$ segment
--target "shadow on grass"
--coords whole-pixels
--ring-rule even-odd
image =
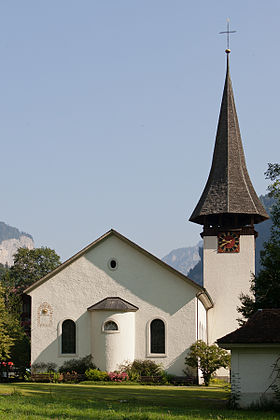
[[[203,388],[199,387],[131,386],[113,386],[54,384],[42,384],[22,383],[22,384],[0,386],[0,418],[21,420],[34,417],[38,419],[63,418],[79,420],[86,419],[102,420],[107,419],[137,420],[190,419],[251,419],[255,418],[262,419],[275,419],[278,417],[263,415],[267,413],[256,413],[243,416],[246,412],[226,410],[226,404],[228,392],[219,387]],[[14,395],[2,395],[4,393],[14,393]]]
[[[93,400],[109,402],[124,400],[128,402],[131,400],[158,406],[165,405],[177,407],[185,407],[188,405],[193,406],[201,406],[205,404],[214,408],[226,405],[228,395],[228,391],[220,387],[172,387],[166,386],[114,385],[101,386],[95,385],[43,384],[23,383],[17,385],[17,389],[25,395],[31,395],[35,397],[50,396],[60,399],[64,399],[72,403],[77,400],[82,401]]]

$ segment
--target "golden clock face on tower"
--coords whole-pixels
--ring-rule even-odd
[[[218,252],[221,253],[238,253],[240,250],[240,235],[237,233],[228,231],[226,232],[222,232],[218,234]]]

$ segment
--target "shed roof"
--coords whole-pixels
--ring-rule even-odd
[[[100,310],[111,311],[109,310],[116,311],[121,311],[125,312],[136,311],[140,308],[119,297],[108,297],[91,306],[87,309],[89,311]]]
[[[238,121],[235,105],[232,86],[229,69],[229,54],[227,54],[227,69],[218,125],[215,145],[211,169],[206,185],[199,201],[189,220],[199,224],[205,224],[206,220],[217,220],[218,215],[240,215],[240,220],[244,220],[244,224],[248,224],[248,220],[253,220],[254,224],[269,218],[257,195],[252,184],[247,170]]]
[[[218,345],[231,344],[280,344],[280,309],[260,309],[240,328],[224,336],[217,340]]]

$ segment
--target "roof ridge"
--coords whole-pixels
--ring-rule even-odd
[[[202,293],[208,306],[211,307],[213,303],[210,296],[204,287],[200,285],[194,281],[184,274],[174,268],[146,250],[117,231],[111,228],[110,230],[85,247],[81,250],[65,261],[52,271],[28,287],[28,288],[23,291],[28,294],[35,289],[68,266],[82,256],[91,249],[98,245],[101,242],[107,239],[110,235],[114,235],[118,238],[137,250],[161,266],[190,284],[198,290],[199,297]]]
[[[229,54],[227,54],[227,60],[226,77],[225,84],[226,82],[227,95],[226,97],[227,103],[227,146],[229,142],[229,108],[228,104],[229,96],[229,84],[231,85],[230,71],[229,68]],[[227,147],[227,183],[229,179],[230,178],[229,169],[229,147]],[[228,184],[227,197],[227,212],[229,212],[230,208],[229,200],[229,196],[230,184]]]

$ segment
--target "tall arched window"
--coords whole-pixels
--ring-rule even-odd
[[[76,353],[76,327],[75,322],[69,319],[66,319],[62,324],[62,353],[71,354]]]
[[[160,319],[154,319],[150,324],[150,352],[153,353],[164,354],[165,352],[165,326],[164,322]]]

